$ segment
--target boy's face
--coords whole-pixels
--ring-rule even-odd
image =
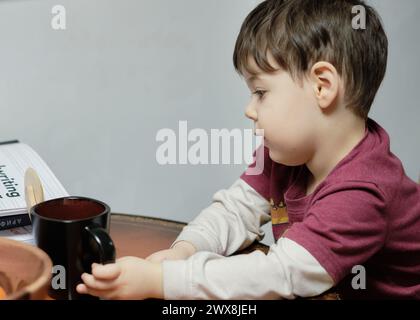
[[[316,129],[319,122],[320,112],[314,92],[313,84],[307,79],[303,78],[301,83],[295,82],[286,71],[280,70],[271,74],[261,71],[256,65],[254,61],[250,61],[252,70],[260,71],[256,77],[244,71],[244,76],[248,86],[252,93],[252,98],[246,109],[246,116],[255,122],[255,129],[264,129],[265,144],[269,149],[270,158],[274,161],[289,166],[295,166],[307,163],[311,158],[314,152],[317,131]],[[278,67],[273,58],[271,64]]]

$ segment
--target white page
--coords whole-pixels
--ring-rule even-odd
[[[46,164],[35,151],[25,144],[21,143],[14,143],[12,144],[0,145],[0,216],[3,216],[26,212],[26,204],[24,190],[24,176],[26,171],[30,166],[38,173],[44,189],[44,196],[45,200],[68,196],[67,192]]]

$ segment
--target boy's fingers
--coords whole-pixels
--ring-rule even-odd
[[[81,294],[88,294],[94,296],[95,296],[106,299],[112,299],[114,295],[113,292],[114,291],[104,291],[92,289],[83,284],[78,284],[76,288],[77,292]]]
[[[92,289],[97,290],[110,290],[115,288],[116,286],[116,281],[114,280],[109,281],[97,279],[97,278],[90,274],[84,273],[81,277],[84,283],[88,290]]]
[[[78,284],[76,287],[76,291],[81,294],[87,294],[87,288],[85,284]]]
[[[103,280],[112,280],[117,278],[120,274],[121,270],[120,266],[114,263],[110,264],[104,265],[97,264],[93,264],[92,267],[92,273],[95,278]]]
[[[130,260],[134,258],[131,256],[123,256],[125,257],[118,258],[116,261],[116,263],[123,262],[127,260],[129,261]]]

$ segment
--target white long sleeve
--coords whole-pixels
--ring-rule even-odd
[[[333,281],[326,271],[310,253],[304,248],[290,239],[280,238],[277,243],[271,246],[268,254],[257,251],[250,254],[225,257],[251,244],[255,239],[261,240],[263,236],[260,226],[270,220],[268,202],[244,181],[238,180],[227,190],[222,190],[215,194],[214,201],[211,206],[202,211],[200,215],[186,227],[174,243],[183,240],[191,242],[199,251],[187,260],[172,261],[168,260],[163,262],[164,299],[270,299],[283,298],[292,299],[298,296],[306,297],[319,295],[333,286]]]
[[[267,200],[262,197],[251,187],[240,178],[227,190],[221,190],[214,194],[212,204],[201,212],[196,218],[185,227],[179,236],[172,245],[183,240],[191,242],[196,247],[198,251],[208,251],[226,256],[230,255],[250,245],[256,240],[261,241],[265,234],[260,227],[271,220],[269,213],[270,206]]]
[[[317,296],[334,286],[333,280],[324,269],[306,249],[289,239],[285,238],[280,238],[277,243],[272,245],[267,255],[260,251],[256,251],[249,254],[226,257],[208,252],[198,252],[187,260],[163,260],[164,299],[274,299]]]

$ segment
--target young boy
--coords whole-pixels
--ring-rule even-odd
[[[93,265],[92,274],[84,274],[77,291],[112,299],[140,299],[149,297],[171,299],[265,299],[307,297],[319,295],[333,287],[340,292],[342,298],[420,298],[420,187],[406,176],[400,161],[391,153],[388,134],[367,115],[385,74],[387,59],[387,39],[377,13],[359,0],[267,0],[258,5],[245,20],[236,43],[234,58],[235,67],[245,79],[253,95],[246,111],[246,116],[255,122],[256,129],[263,129],[265,134],[264,173],[255,176],[245,173],[228,189],[216,193],[212,204],[184,229],[171,248],[156,253],[145,259],[125,257],[110,265]],[[276,241],[267,255],[259,251],[244,255],[228,256],[264,237],[260,227],[271,220]],[[352,7],[362,4],[366,11],[366,29],[352,28]],[[356,276],[356,269],[360,281],[351,281]]]

